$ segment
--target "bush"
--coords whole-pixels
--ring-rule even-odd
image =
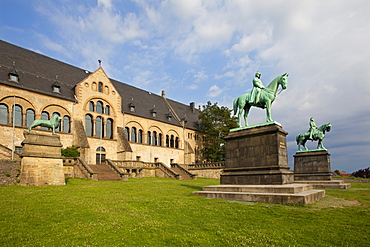
[[[73,147],[68,147],[64,149],[61,150],[61,155],[65,157],[79,157],[80,155],[80,153],[76,147],[72,146]]]

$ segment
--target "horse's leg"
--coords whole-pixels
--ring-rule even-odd
[[[302,144],[306,151],[307,150],[309,149],[306,147],[306,141],[308,140],[304,139],[304,142],[303,140]]]
[[[273,120],[271,118],[271,101],[267,100],[266,103],[266,122],[272,122]]]
[[[242,113],[242,107],[241,109],[239,105],[238,114],[238,123],[239,127],[242,127],[241,120],[242,115],[243,111]]]
[[[245,126],[248,126],[248,117],[249,111],[251,107],[251,104],[250,106],[247,102],[244,108],[244,116]]]

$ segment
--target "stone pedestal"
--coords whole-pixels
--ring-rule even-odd
[[[330,161],[330,154],[325,150],[313,150],[315,151],[297,152],[294,156],[294,181],[300,181],[304,180],[307,181],[312,180],[310,181],[325,180],[332,180],[333,177],[331,172]]]
[[[273,123],[249,128],[232,130],[226,138],[226,161],[225,168],[221,176],[221,185],[209,186],[203,187],[203,191],[192,192],[195,194],[209,198],[217,198],[229,200],[256,202],[278,203],[309,204],[321,199],[325,196],[325,190],[312,190],[313,186],[306,184],[294,184],[294,176],[293,172],[289,170],[286,146],[286,136],[288,133],[283,130],[280,125]]]
[[[349,184],[344,184],[342,180],[333,180],[333,176],[331,172],[330,159],[330,154],[325,150],[302,151],[297,152],[294,156],[294,177],[295,183],[305,184],[309,184],[313,185],[313,188],[328,189],[347,189],[352,186]]]
[[[25,131],[24,134],[25,139],[22,143],[22,151],[20,185],[25,186],[55,185],[65,185],[65,181],[63,167],[63,162],[61,152],[62,145],[60,141],[60,137],[56,135],[33,133]]]
[[[275,185],[290,184],[294,182],[294,177],[293,172],[289,170],[286,143],[286,137],[287,133],[277,123],[268,125],[244,129],[231,132],[226,138],[226,161],[225,168],[221,177],[220,184],[257,185]]]

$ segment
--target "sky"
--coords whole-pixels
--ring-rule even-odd
[[[266,87],[277,76],[288,73],[288,88],[279,94],[272,106],[272,118],[281,124],[284,130],[288,132],[287,139],[289,166],[293,169],[293,156],[297,150],[295,136],[308,130],[310,117],[314,117],[317,125],[332,123],[332,130],[326,133],[324,144],[330,154],[332,170],[351,172],[370,167],[370,0],[265,0],[261,1],[243,0],[97,0],[0,0],[0,39],[89,71],[94,71],[99,68],[98,60],[102,60],[102,66],[109,77],[159,95],[162,90],[166,90],[166,97],[187,104],[194,101],[197,106],[204,105],[209,101],[232,109],[233,100],[252,89],[252,81],[256,71],[262,72],[261,80]],[[265,110],[252,108],[249,114],[249,125],[265,122]],[[313,150],[318,143],[309,141],[307,146]]]

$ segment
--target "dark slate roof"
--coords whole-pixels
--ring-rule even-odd
[[[74,86],[88,76],[91,72],[65,63],[43,55],[11,44],[4,41],[0,40],[0,83],[44,94],[62,98],[73,101],[74,99]],[[160,121],[179,126],[182,126],[173,114],[172,114],[163,97],[115,80],[110,79],[116,89],[122,97],[122,110],[124,113]],[[197,129],[197,124],[199,111],[196,109],[192,110],[190,106],[168,99],[166,100],[172,107],[180,119],[186,119],[186,123],[185,127],[191,129]],[[19,76],[19,82],[9,81],[8,73],[14,73],[14,68]],[[60,85],[60,93],[53,92],[53,85]],[[135,112],[130,111],[130,104],[135,105]],[[168,120],[167,114],[173,115],[171,121]],[[153,117],[152,111],[156,111],[156,117]],[[15,66],[12,65],[15,61]]]

